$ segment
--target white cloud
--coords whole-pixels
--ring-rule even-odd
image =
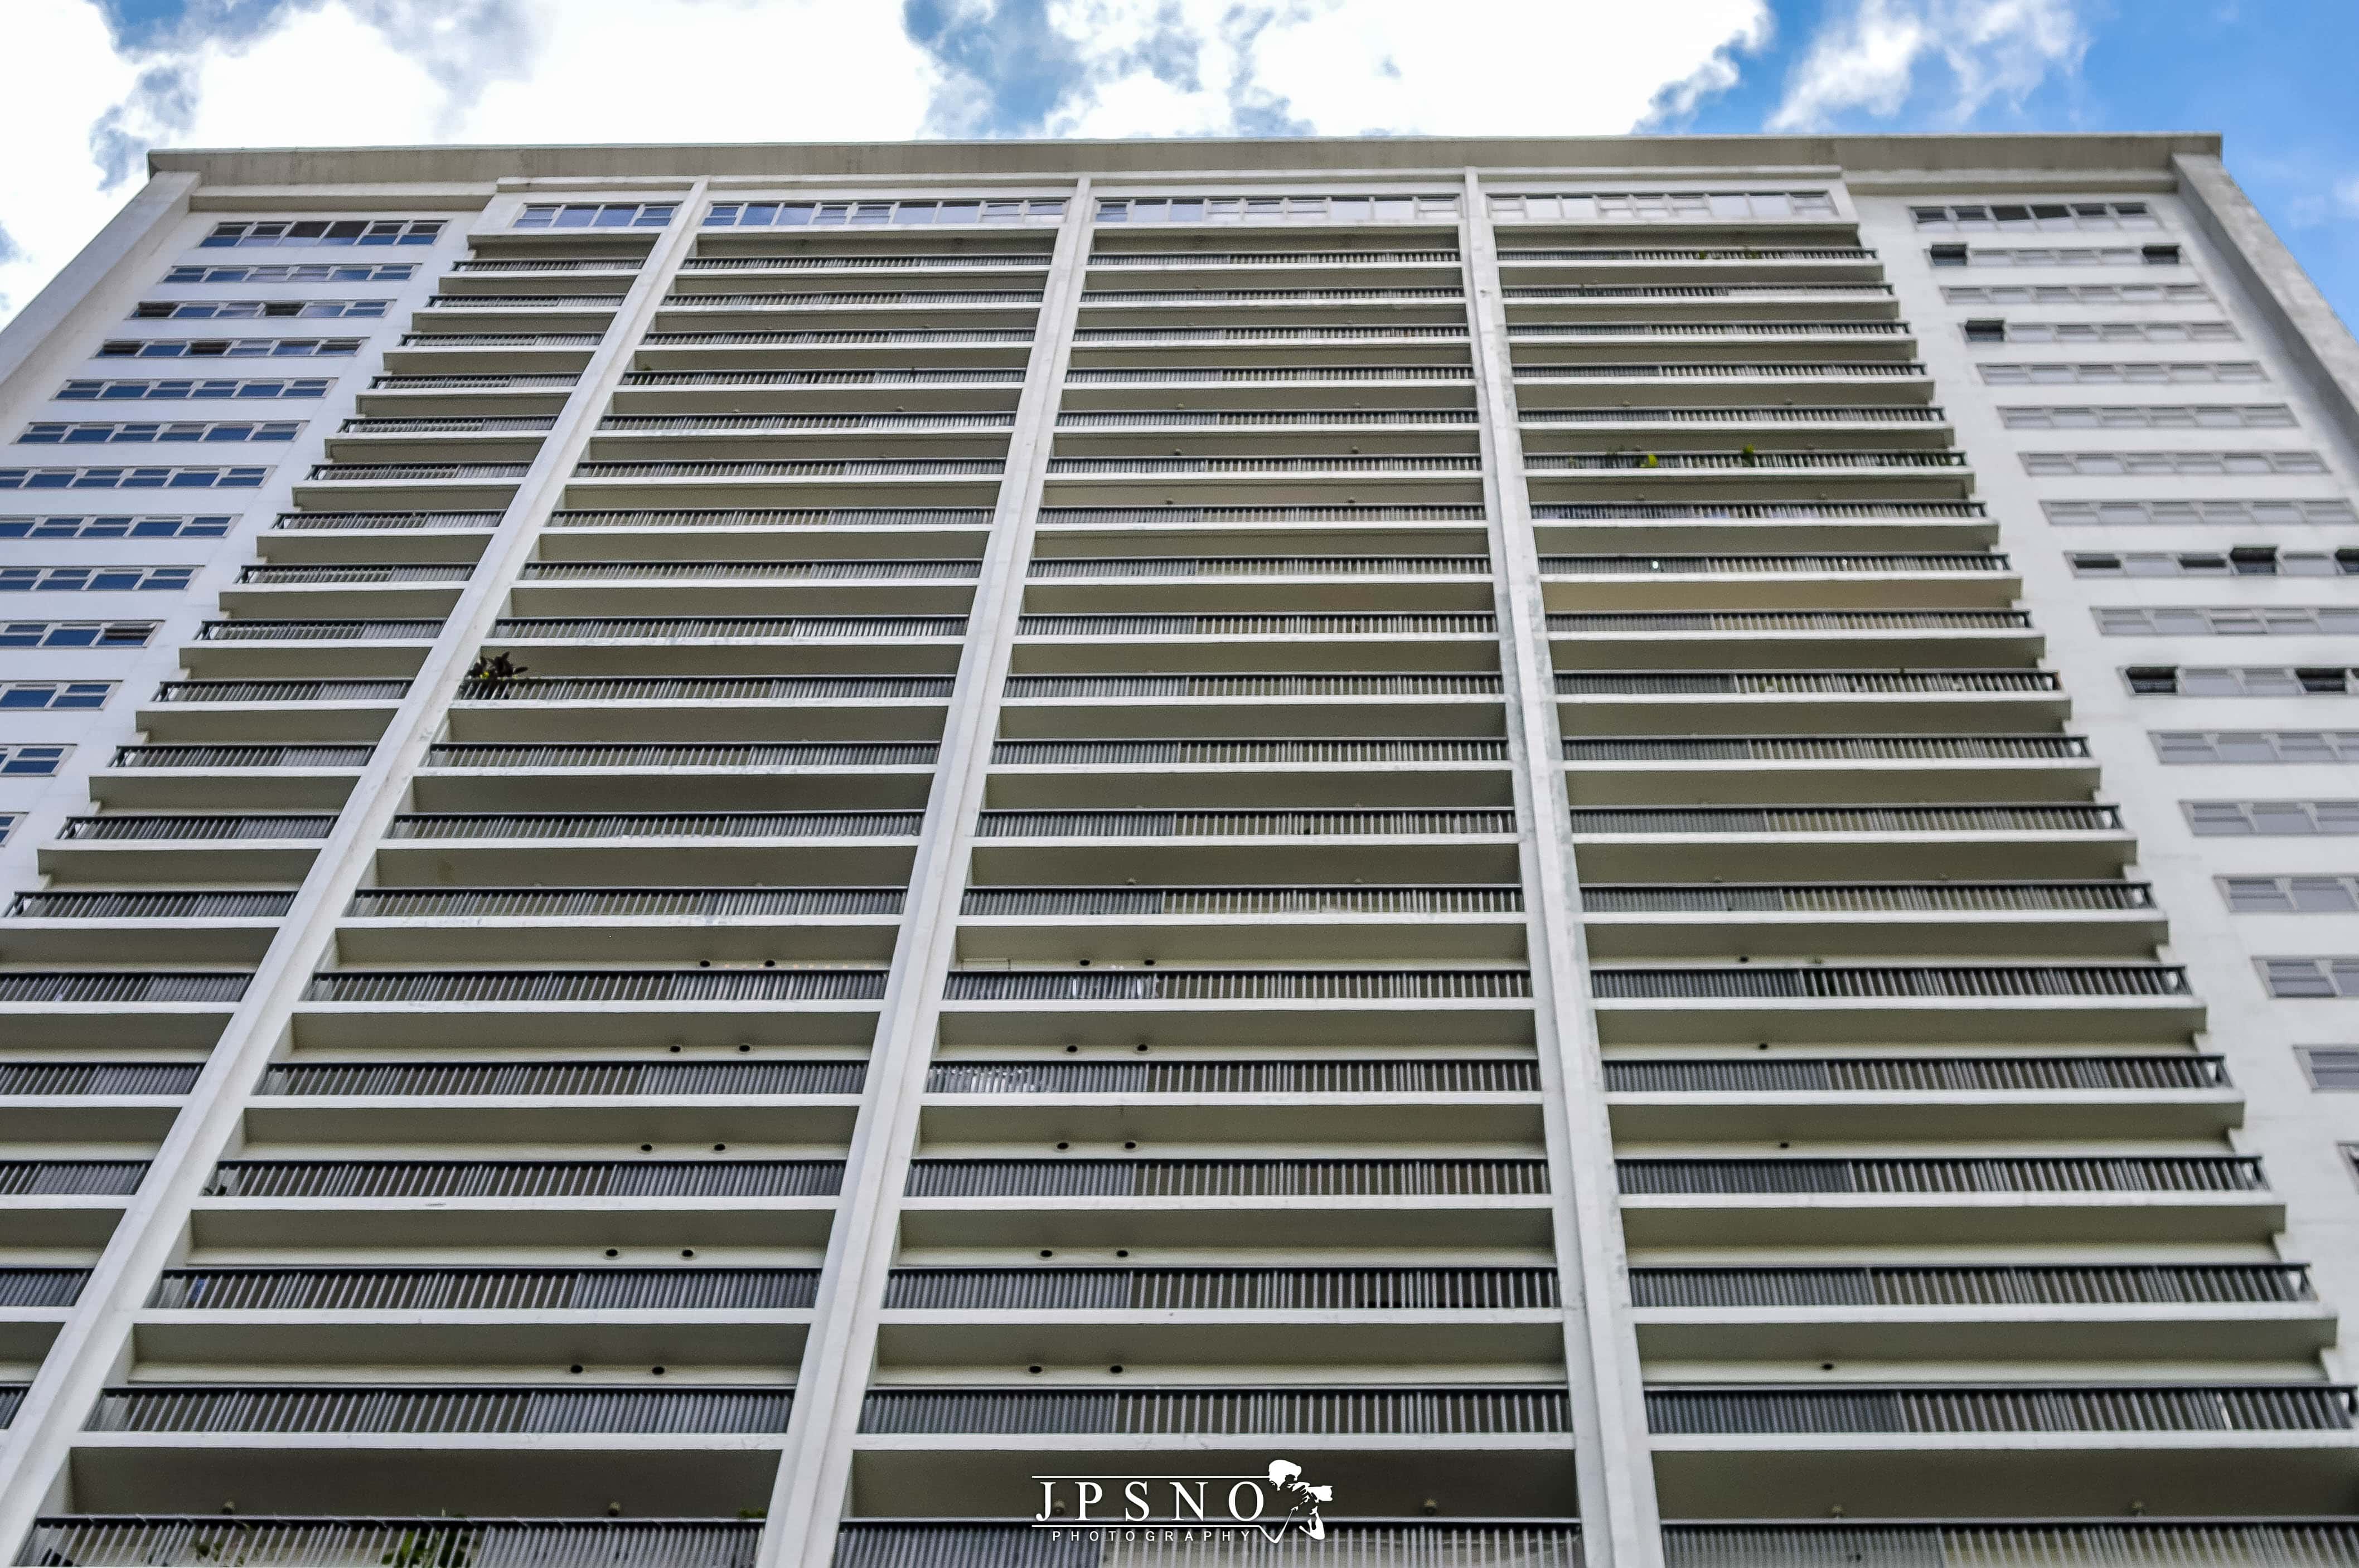
[[[1899,114],[1918,87],[1920,68],[1934,63],[1946,70],[1953,95],[1944,117],[1960,124],[1993,101],[2019,102],[2052,73],[2075,71],[2089,42],[2072,0],[1848,0],[1848,10],[1824,24],[1788,81],[1784,99],[1767,124],[1771,131],[1823,128],[1846,110],[1887,117]]]

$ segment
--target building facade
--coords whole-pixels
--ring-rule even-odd
[[[2216,137],[2157,135],[1075,143],[179,153],[0,339],[0,1549],[17,1562],[1073,1568],[1284,1562],[1421,1568],[2359,1563],[2359,1432],[2337,1318],[2359,1286],[2359,351],[2223,170]]]

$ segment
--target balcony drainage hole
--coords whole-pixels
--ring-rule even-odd
[[[692,1260],[696,1255],[694,1249],[682,1249],[679,1255],[684,1259]]]
[[[1032,1365],[1027,1367],[1027,1372],[1036,1375],[1041,1373],[1043,1369],[1041,1366],[1038,1365]]]
[[[642,1143],[640,1146],[640,1152],[652,1152],[653,1147],[652,1143]]]
[[[1070,1150],[1071,1146],[1070,1142],[1064,1141],[1060,1141],[1055,1146],[1059,1152],[1065,1152]]]
[[[698,966],[701,968],[709,968],[712,966],[710,960],[700,960]]]
[[[728,1145],[724,1142],[716,1143],[712,1146],[713,1152],[726,1152]]]
[[[666,1369],[663,1366],[656,1366],[651,1368],[651,1375],[660,1377],[665,1375]]]
[[[1142,1054],[1148,1052],[1149,1046],[1147,1043],[1140,1042],[1135,1048],[1137,1053]]]
[[[583,1367],[580,1364],[574,1364],[569,1367],[569,1371],[573,1374],[581,1374],[583,1370]]]
[[[1791,1146],[1789,1141],[1781,1141],[1778,1145],[1779,1150],[1789,1150]]]
[[[1124,1146],[1126,1151],[1135,1151],[1138,1146],[1135,1141],[1125,1141]]]
[[[1092,960],[1084,958],[1078,960],[1078,967],[1082,968],[1087,968],[1091,967]]]
[[[675,1044],[668,1047],[669,1054],[680,1054],[683,1048],[681,1045]]]
[[[1114,1255],[1119,1259],[1126,1259],[1131,1255],[1127,1249],[1116,1249]]]
[[[1079,1050],[1078,1044],[1068,1044],[1064,1049],[1067,1054],[1078,1054]]]
[[[740,1044],[737,1047],[737,1051],[741,1054],[750,1054],[754,1047],[749,1044]]]
[[[1110,1373],[1114,1374],[1120,1374],[1124,1372],[1125,1368],[1121,1364],[1116,1364],[1110,1367]]]
[[[777,962],[774,959],[764,961],[764,968],[775,968]]]
[[[1055,1256],[1053,1249],[1044,1249],[1039,1251],[1039,1256],[1044,1259],[1053,1258]]]
[[[605,1249],[603,1255],[609,1259],[614,1259],[619,1257],[619,1249],[609,1248]]]
[[[1835,1369],[1835,1364],[1832,1362],[1825,1362],[1821,1364],[1821,1370],[1825,1371],[1832,1371]]]

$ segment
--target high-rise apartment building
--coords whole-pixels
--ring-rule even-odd
[[[165,153],[123,215],[0,336],[0,1558],[23,1563],[791,1568],[1635,1568],[2359,1564],[2359,1422],[2336,1326],[2359,1279],[2359,351],[2223,171],[2212,136],[2208,135],[1070,143]]]

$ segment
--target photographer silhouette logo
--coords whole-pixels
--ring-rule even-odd
[[[1094,1540],[1196,1540],[1219,1532],[1252,1531],[1273,1542],[1297,1531],[1313,1541],[1328,1539],[1321,1509],[1333,1503],[1333,1487],[1306,1482],[1302,1466],[1289,1459],[1272,1459],[1261,1474],[1202,1476],[1137,1475],[1035,1476],[1032,1479],[1041,1489],[1040,1505],[1031,1522],[1034,1529]]]

